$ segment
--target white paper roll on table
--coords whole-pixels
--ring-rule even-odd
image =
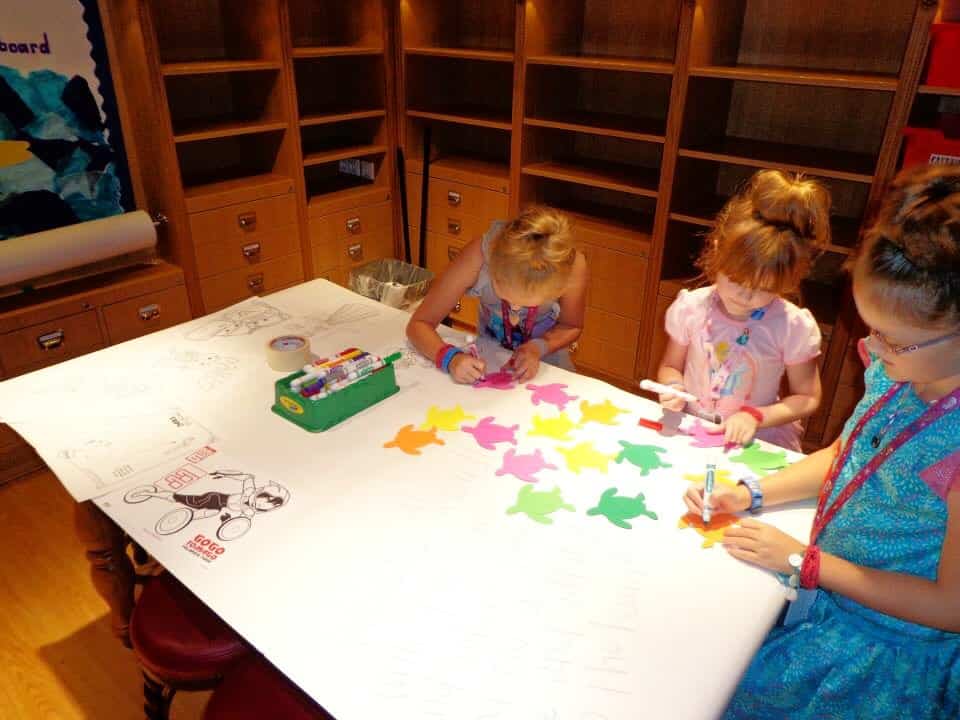
[[[274,370],[284,372],[292,372],[301,368],[311,361],[311,350],[309,340],[305,337],[297,335],[285,335],[274,338],[267,343],[266,354],[268,365]]]
[[[154,247],[157,240],[155,227],[149,215],[142,210],[112,217],[79,223],[44,232],[21,236],[0,241],[0,288]]]

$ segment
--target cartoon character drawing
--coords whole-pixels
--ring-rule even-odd
[[[257,300],[245,303],[233,309],[228,310],[205,323],[189,330],[185,337],[190,340],[207,340],[217,337],[228,337],[253,334],[261,329],[271,327],[290,320],[291,316],[266,302]]]
[[[155,530],[159,535],[171,535],[177,533],[195,520],[219,517],[220,525],[216,532],[217,538],[224,541],[234,540],[244,535],[252,525],[252,518],[258,514],[273,511],[287,504],[291,495],[286,488],[274,482],[257,485],[255,475],[235,470],[222,470],[211,473],[210,477],[218,480],[227,478],[241,482],[241,492],[229,493],[210,491],[199,494],[182,494],[152,486],[141,486],[128,491],[124,496],[124,501],[130,504],[138,504],[153,498],[162,499],[179,506],[163,515],[156,523]]]

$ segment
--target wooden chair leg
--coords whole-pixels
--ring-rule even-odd
[[[129,626],[134,600],[134,571],[126,552],[126,539],[121,529],[91,501],[75,504],[74,516],[76,532],[86,548],[86,556],[89,563],[92,582],[99,595],[104,599],[111,611],[111,623],[114,634],[125,646],[130,647]]]
[[[146,720],[169,720],[170,707],[176,690],[148,674],[147,672],[143,672],[144,684],[144,709]]]

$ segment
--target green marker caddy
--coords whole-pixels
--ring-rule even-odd
[[[396,380],[395,371],[392,363],[399,358],[399,353],[383,359],[386,364],[381,368],[338,391],[318,400],[303,396],[297,391],[291,389],[291,381],[306,374],[301,370],[275,381],[275,402],[271,408],[274,413],[310,432],[326,431],[352,416],[399,392]]]

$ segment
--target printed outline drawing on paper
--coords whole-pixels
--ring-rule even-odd
[[[212,432],[178,410],[174,410],[166,419],[175,426],[184,430],[184,436],[160,446],[147,437],[148,446],[141,450],[124,445],[122,451],[129,454],[130,460],[117,465],[112,470],[113,478],[106,481],[97,467],[100,461],[98,457],[110,452],[115,446],[114,442],[92,437],[81,445],[62,450],[58,453],[59,457],[67,461],[90,480],[97,489],[108,489],[114,485],[154,469],[195,448],[215,443],[216,437]],[[129,422],[134,425],[138,420],[132,417]]]
[[[157,521],[153,528],[158,535],[172,535],[179,532],[195,521],[218,516],[220,524],[216,532],[217,538],[223,541],[235,540],[245,535],[252,525],[252,518],[259,514],[273,511],[287,505],[290,497],[289,489],[275,482],[257,485],[255,475],[237,470],[217,470],[208,475],[215,480],[228,479],[242,482],[240,491],[228,493],[213,491],[197,494],[183,494],[159,488],[155,485],[137,487],[126,492],[123,499],[127,504],[138,504],[151,499],[161,499],[179,506],[164,513]]]
[[[215,316],[205,323],[189,330],[184,337],[189,340],[196,341],[210,340],[216,337],[228,337],[250,335],[262,329],[278,325],[291,319],[290,315],[262,300],[256,300],[225,311]]]

